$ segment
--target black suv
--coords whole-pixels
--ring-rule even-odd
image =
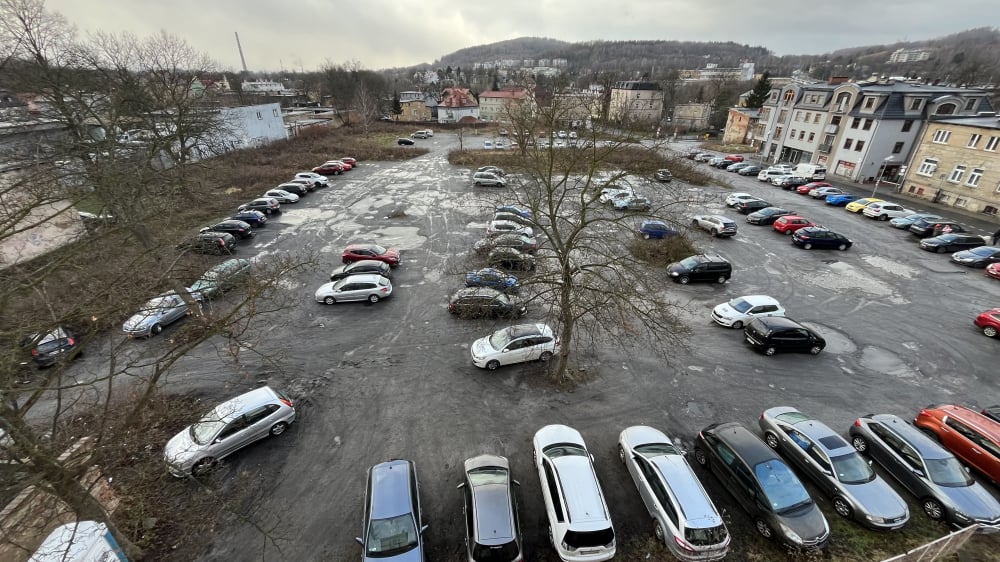
[[[476,317],[514,317],[522,315],[527,312],[526,306],[514,297],[488,287],[467,287],[461,289],[451,296],[448,307],[449,312],[465,318]]]
[[[748,200],[739,202],[733,207],[742,214],[746,215],[772,206],[770,203],[763,200]]]
[[[713,473],[751,517],[758,532],[767,539],[778,539],[795,548],[822,548],[829,539],[830,531],[827,521],[794,472],[759,438],[740,423],[711,424],[698,433],[694,453],[696,462]]]
[[[239,220],[235,220],[229,219],[211,226],[202,228],[200,232],[222,232],[229,233],[238,239],[243,239],[255,236],[249,223]]]
[[[232,234],[221,232],[205,231],[177,245],[177,250],[188,250],[198,253],[223,255],[232,253],[235,247],[235,238]]]
[[[941,219],[919,219],[909,227],[909,231],[920,238],[925,238],[951,232],[958,233],[967,232],[962,225],[952,221]]]
[[[694,255],[677,262],[668,265],[667,270],[670,277],[676,282],[687,284],[692,281],[700,281],[724,283],[730,279],[732,272],[732,264],[719,255]]]
[[[786,317],[770,316],[768,317],[756,317],[750,320],[744,329],[745,341],[751,346],[769,356],[779,352],[808,352],[814,355],[819,354],[826,346],[826,340],[808,328]]]

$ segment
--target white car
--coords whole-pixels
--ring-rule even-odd
[[[341,302],[362,301],[366,300],[373,304],[392,295],[392,286],[389,279],[379,274],[360,274],[346,277],[333,282],[323,284],[316,290],[314,298],[318,302],[329,305]]]
[[[537,360],[548,361],[559,348],[559,340],[555,337],[551,328],[543,323],[511,326],[497,331],[490,335],[477,340],[470,347],[472,361],[477,367],[494,370],[501,366]]]
[[[898,204],[889,202],[876,202],[864,207],[863,214],[868,217],[884,221],[894,218],[906,217],[915,213],[913,210],[905,208]]]
[[[736,329],[741,328],[754,317],[765,316],[785,316],[785,310],[776,299],[765,295],[748,295],[735,298],[725,303],[717,305],[711,313],[712,320],[718,324]]]
[[[279,203],[295,203],[299,201],[299,196],[293,193],[280,189],[273,189],[267,191],[262,197],[269,197],[278,200]]]
[[[782,172],[781,174],[768,177],[768,180],[771,184],[776,186],[780,186],[782,181],[793,176],[792,172]]]
[[[578,136],[576,132],[574,131],[570,131],[569,133],[569,137],[570,139],[574,139],[578,138]]]
[[[493,172],[477,172],[471,177],[475,186],[492,186],[505,187],[507,179]]]
[[[737,193],[733,193],[727,196],[725,200],[725,204],[729,207],[733,207],[739,203],[747,201],[755,200],[759,200],[759,198],[748,193],[739,192]]]
[[[530,237],[534,236],[533,230],[530,226],[523,225],[513,221],[505,220],[492,220],[487,229],[487,235],[492,236],[509,233],[523,234]]]
[[[632,426],[621,432],[618,445],[619,458],[628,470],[653,521],[656,538],[663,542],[678,560],[718,560],[724,558],[728,551],[730,536],[722,518],[684,456],[684,451],[659,430],[646,426]]]
[[[809,191],[808,195],[813,198],[820,199],[820,198],[824,199],[828,196],[833,195],[838,195],[844,192],[840,189],[835,187],[819,187]]]
[[[786,175],[790,175],[790,170],[772,167],[760,171],[757,176],[758,181],[764,182],[769,181],[774,177]]]
[[[491,140],[487,140],[485,141],[484,142],[484,146],[483,146],[485,150],[492,150],[494,147],[493,143]]]
[[[310,180],[315,187],[326,187],[329,185],[329,181],[328,177],[312,172],[299,172],[294,175],[293,182],[298,179]]]
[[[635,195],[634,189],[628,186],[613,185],[602,189],[599,198],[599,202],[603,204],[609,204],[615,199],[621,197]]]

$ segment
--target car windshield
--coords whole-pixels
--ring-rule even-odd
[[[937,459],[925,459],[925,463],[931,480],[936,484],[947,487],[966,487],[972,485],[973,481],[956,458],[952,457]]]
[[[511,340],[509,331],[505,329],[493,333],[489,338],[489,342],[492,348],[497,350],[503,349]]]
[[[831,462],[838,480],[846,484],[859,484],[869,482],[875,479],[876,476],[870,465],[857,453],[850,453],[840,456],[830,458]]]
[[[651,443],[635,447],[635,451],[644,457],[649,458],[666,455],[674,455],[679,454],[678,449],[673,444],[667,443]]]
[[[409,513],[393,517],[373,520],[370,527],[366,547],[367,555],[371,557],[390,557],[411,550],[417,546],[417,531],[412,517]]]
[[[387,253],[387,249],[378,245],[374,245],[370,247],[375,253],[379,255]]]
[[[996,251],[997,253],[997,248],[993,247],[982,246],[982,247],[975,248],[969,251],[974,255],[984,257],[988,257],[992,256]]]
[[[938,235],[937,240],[943,242],[951,242],[957,239],[959,235],[953,234],[944,234],[939,236]]]
[[[210,413],[194,424],[190,428],[190,435],[193,441],[200,445],[208,445],[225,425],[225,422],[213,414],[215,413]]]
[[[742,298],[737,298],[732,300],[727,304],[731,307],[738,312],[742,313],[746,313],[752,306],[751,304]]]
[[[767,499],[774,510],[779,514],[789,511],[812,502],[810,497],[800,482],[787,465],[775,458],[758,464],[754,468],[755,477],[760,483]]]
[[[679,262],[680,265],[686,268],[693,268],[697,266],[700,262],[696,258],[692,256],[684,259]]]
[[[543,453],[548,457],[553,459],[565,456],[586,456],[587,454],[586,450],[578,444],[568,443],[559,443],[547,446],[543,449]]]

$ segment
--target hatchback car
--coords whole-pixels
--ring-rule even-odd
[[[238,207],[237,211],[252,210],[256,210],[262,212],[267,215],[278,212],[280,212],[280,204],[277,200],[268,197],[255,199]]]
[[[906,230],[912,225],[918,221],[923,219],[927,219],[931,221],[940,220],[943,218],[936,215],[924,213],[916,213],[907,216],[890,219],[889,224],[895,228]]]
[[[667,273],[676,283],[687,284],[693,281],[715,282],[724,285],[732,276],[732,264],[721,256],[701,254],[688,257],[680,261],[667,265]]]
[[[966,229],[960,224],[956,222],[944,219],[938,219],[924,218],[916,221],[910,225],[909,230],[911,233],[919,238],[925,238],[950,233],[965,233]]]
[[[540,323],[515,325],[505,328],[477,340],[469,347],[473,364],[481,368],[495,370],[501,366],[537,360],[544,362],[549,361],[559,349],[559,341],[549,326]]]
[[[770,207],[772,204],[766,201],[757,199],[758,200],[751,200],[741,201],[735,204],[733,208],[742,214],[747,215],[754,212]]]
[[[803,217],[796,215],[786,215],[775,220],[772,226],[773,230],[786,235],[791,235],[797,230],[808,227],[816,226],[814,223]]]
[[[193,425],[189,426],[168,441],[165,448],[165,459],[169,472],[175,476],[200,475],[209,470],[220,460],[244,447],[269,436],[281,436],[295,419],[296,413],[292,400],[280,391],[264,386],[227,401],[217,406]]]
[[[979,268],[984,268],[991,264],[1000,263],[1000,247],[986,246],[981,246],[969,250],[965,250],[954,253],[951,257],[952,262],[970,267]]]
[[[299,172],[294,175],[293,180],[306,180],[312,183],[314,187],[318,188],[321,187],[325,187],[329,185],[329,178],[325,175],[313,172]]]
[[[975,523],[994,526],[1000,524],[1000,502],[972,478],[958,460],[934,440],[899,417],[887,414],[870,414],[858,418],[849,429],[852,446],[860,453],[874,460],[900,484],[916,498],[925,514],[933,520],[945,520],[957,527],[965,527]]]
[[[858,195],[843,193],[834,195],[830,195],[825,198],[826,204],[834,206],[845,206],[860,198]]]
[[[400,254],[398,250],[385,248],[377,244],[350,244],[342,251],[342,260],[344,264],[362,260],[373,260],[382,261],[393,267],[398,266],[400,262]]]
[[[798,187],[803,186],[810,182],[810,179],[799,176],[784,176],[775,179],[772,183],[777,186],[782,188],[784,190],[790,190],[795,191]]]
[[[648,211],[652,208],[652,204],[651,200],[645,197],[633,195],[630,195],[625,197],[613,200],[612,204],[615,210],[622,211],[626,211],[641,212]]]
[[[779,217],[793,214],[793,211],[777,207],[767,207],[748,214],[745,221],[750,224],[763,225],[773,224]]]
[[[414,141],[408,138],[402,138],[402,137],[397,139],[397,144],[403,146],[410,145],[414,145],[415,143]]]
[[[698,433],[694,453],[696,462],[710,471],[750,515],[758,532],[767,539],[778,539],[794,548],[821,548],[829,541],[830,531],[827,521],[794,472],[759,438],[739,423],[711,424]]]
[[[501,220],[513,222],[525,226],[530,226],[534,227],[534,223],[530,217],[526,217],[521,214],[517,214],[512,212],[502,211],[495,211],[492,220]]]
[[[199,277],[187,290],[195,300],[200,301],[214,298],[225,291],[232,288],[249,277],[251,270],[251,262],[246,259],[230,259],[212,267]]]
[[[310,192],[315,190],[314,185],[294,182],[287,182],[278,185],[275,189],[285,191],[296,195],[302,198]]]
[[[476,186],[491,186],[502,187],[506,186],[507,181],[504,177],[492,172],[476,172],[472,177],[473,184]]]
[[[748,193],[739,192],[730,194],[725,198],[724,202],[726,206],[731,207],[735,207],[739,203],[744,201],[759,200],[759,198]]]
[[[976,411],[957,405],[941,405],[922,408],[914,421],[915,426],[936,437],[944,447],[995,483],[1000,483],[1000,423]]]
[[[474,244],[473,248],[475,252],[480,254],[487,253],[493,249],[503,247],[516,249],[524,253],[533,254],[537,250],[538,246],[537,240],[533,237],[521,234],[511,233],[505,233],[481,240]]]
[[[825,348],[826,342],[819,334],[791,319],[781,316],[770,316],[766,317],[756,317],[749,320],[744,329],[744,341],[755,349],[769,356],[779,352],[807,352],[814,355],[818,354]]]
[[[291,193],[282,189],[272,189],[265,192],[264,197],[268,197],[276,199],[280,204],[289,203],[295,203],[299,201],[299,196],[293,193]]]
[[[392,285],[389,279],[378,274],[360,274],[343,278],[337,281],[323,284],[316,291],[314,297],[317,302],[330,305],[340,302],[367,301],[373,304],[392,295]]]
[[[340,162],[327,162],[311,169],[311,172],[314,173],[329,177],[337,175],[342,175],[346,168]]]
[[[815,248],[824,249],[835,249],[844,251],[850,248],[854,243],[848,238],[838,233],[816,226],[811,226],[795,230],[790,241],[795,245],[807,250]]]
[[[225,232],[220,232],[205,230],[194,236],[183,241],[175,247],[179,250],[188,250],[197,253],[221,255],[231,254],[235,250],[236,240],[232,234]]]
[[[463,318],[482,317],[517,317],[527,313],[527,307],[514,297],[492,288],[486,287],[467,287],[459,290],[450,297],[448,305],[448,311]]]
[[[1000,308],[994,308],[978,314],[973,323],[982,330],[983,334],[989,337],[997,337],[1000,332]]]
[[[466,555],[469,562],[523,562],[522,542],[516,497],[513,486],[520,484],[511,478],[509,462],[505,457],[486,454],[468,459],[464,462],[464,480],[458,487],[463,490],[466,537]]]
[[[882,221],[886,221],[895,218],[905,217],[915,212],[896,203],[884,202],[875,202],[865,207],[863,211],[864,216]]]
[[[391,267],[387,262],[376,260],[358,260],[335,268],[331,273],[330,280],[335,281],[354,275],[365,274],[377,274],[386,277],[391,277]]]
[[[249,210],[240,211],[229,217],[229,220],[235,220],[244,222],[248,224],[253,228],[257,228],[265,226],[267,222],[267,217],[263,212],[247,209]]]
[[[504,220],[492,220],[487,227],[487,236],[493,236],[507,233],[522,234],[531,238],[534,234],[533,228],[516,222]]]
[[[757,176],[761,172],[762,168],[756,165],[751,165],[737,170],[737,173],[742,176]]]
[[[986,240],[983,236],[967,234],[951,233],[939,235],[921,240],[919,244],[920,248],[926,250],[940,253],[955,252],[977,248],[986,244]]]
[[[250,224],[243,221],[235,220],[226,220],[204,228],[200,229],[200,232],[223,232],[231,234],[237,239],[241,240],[255,236]]]
[[[163,327],[183,318],[189,314],[188,306],[182,298],[172,291],[158,296],[148,301],[133,315],[123,324],[123,331],[130,337],[151,337],[162,332]]]
[[[846,211],[854,213],[861,213],[870,204],[883,201],[882,199],[871,197],[856,199],[845,206]]]
[[[487,257],[487,263],[490,267],[524,271],[534,271],[536,267],[535,260],[533,256],[527,253],[522,252],[515,248],[507,247],[496,247],[490,251]]]
[[[657,220],[651,220],[647,219],[642,221],[638,230],[638,235],[645,239],[662,239],[679,235],[679,231],[671,227],[663,221]]]
[[[578,562],[604,561],[612,559],[616,552],[616,538],[606,502],[593,465],[592,457],[580,433],[571,427],[560,425],[548,425],[537,431],[533,439],[533,461],[539,477],[552,546],[560,559]]]
[[[521,288],[518,279],[514,276],[494,268],[483,268],[476,271],[466,273],[465,278],[465,287],[488,287],[509,294],[517,294]]]
[[[840,195],[844,192],[838,188],[834,187],[819,187],[821,188],[814,189],[808,192],[808,194],[811,198],[824,200],[828,197],[835,195]]]
[[[909,520],[909,511],[906,503],[840,435],[821,422],[791,407],[775,407],[764,410],[759,420],[765,443],[791,461],[824,493],[830,497],[835,512],[842,517],[855,520],[861,525],[878,530],[899,529]]]
[[[733,173],[738,172],[743,169],[752,166],[752,164],[748,162],[735,162],[724,169],[728,172],[732,172]]]
[[[764,295],[748,295],[735,298],[727,302],[715,306],[711,314],[712,320],[718,324],[740,330],[752,318],[760,316],[784,316],[785,310],[775,298]]]
[[[720,560],[727,555],[730,536],[722,518],[684,456],[684,452],[660,431],[648,426],[632,426],[621,432],[618,443],[619,458],[628,470],[654,524],[654,532],[657,539],[663,542],[676,558],[683,561],[699,561]]]
[[[800,185],[795,188],[796,193],[803,195],[811,195],[814,190],[828,189],[833,187],[831,183],[819,181],[810,181],[810,182]]]
[[[374,465],[368,471],[365,493],[362,532],[362,536],[355,539],[364,547],[362,562],[426,562],[424,535],[429,527],[423,523],[418,480],[415,464],[411,461],[396,459]]]
[[[49,367],[67,357],[72,358],[82,353],[78,349],[81,341],[69,327],[59,326],[53,329],[29,335],[22,342],[22,347],[29,348],[33,363],[38,367]]]

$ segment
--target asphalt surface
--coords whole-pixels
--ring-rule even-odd
[[[689,346],[667,361],[645,350],[609,342],[589,367],[596,378],[570,392],[553,389],[536,365],[513,366],[487,373],[470,365],[469,343],[504,324],[459,320],[446,313],[447,296],[461,285],[463,272],[479,266],[468,250],[484,233],[493,203],[476,194],[466,170],[447,164],[447,151],[459,144],[452,134],[417,142],[432,152],[407,162],[364,163],[284,211],[239,251],[244,256],[311,250],[321,256],[322,269],[297,273],[284,283],[295,305],[259,325],[254,350],[282,357],[279,366],[244,353],[236,373],[210,344],[179,363],[167,383],[178,389],[198,389],[224,398],[262,381],[286,390],[298,401],[299,419],[290,431],[231,456],[216,477],[222,483],[253,477],[258,484],[252,525],[230,516],[211,542],[180,550],[203,560],[357,560],[366,468],[389,458],[408,458],[417,463],[431,561],[457,560],[464,538],[460,490],[462,461],[483,452],[507,456],[520,486],[522,524],[529,561],[554,559],[547,541],[538,479],[530,463],[532,434],[545,424],[560,423],[579,429],[590,447],[621,544],[652,536],[652,526],[626,470],[617,461],[615,449],[619,432],[629,425],[648,424],[663,430],[689,449],[698,430],[713,422],[740,421],[753,427],[764,408],[792,405],[843,431],[860,414],[886,412],[912,418],[924,404],[957,402],[981,407],[1000,400],[995,379],[997,345],[971,325],[976,314],[1000,303],[1000,282],[950,263],[947,256],[921,251],[909,233],[736,174],[716,172],[737,188],[797,212],[854,240],[851,250],[799,250],[768,226],[753,226],[721,203],[728,190],[690,188],[712,196],[715,202],[697,212],[720,212],[738,220],[739,235],[721,240],[695,230],[691,236],[699,248],[728,257],[735,269],[730,283],[678,285],[664,277],[662,290],[686,305],[682,317],[692,332]],[[814,327],[829,343],[821,355],[761,356],[742,344],[742,332],[717,326],[708,317],[714,305],[748,293],[777,297],[792,318]],[[339,263],[343,246],[366,240],[402,250],[402,264],[393,271],[393,296],[377,304],[357,303],[323,306],[312,295]],[[747,517],[704,471],[697,472],[727,516],[736,550],[753,534]],[[672,188],[650,184],[640,192],[661,203]],[[156,344],[155,340],[134,342],[134,354]],[[543,319],[546,311],[531,309],[527,319]],[[406,216],[387,218],[402,209]]]

